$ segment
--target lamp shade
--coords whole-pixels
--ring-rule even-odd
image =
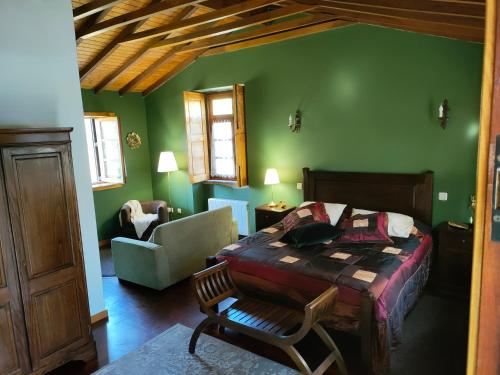
[[[160,153],[159,161],[158,166],[158,172],[170,172],[177,171],[178,167],[173,152],[169,151],[165,151]]]
[[[280,183],[279,176],[277,170],[273,168],[270,168],[266,170],[266,171],[264,183],[266,185],[271,185],[278,184]]]

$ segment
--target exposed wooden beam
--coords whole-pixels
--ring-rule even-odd
[[[81,81],[85,79],[88,75],[98,67],[98,65],[114,52],[120,45],[121,41],[142,26],[148,19],[143,19],[143,20],[126,25],[112,40],[100,51],[97,54],[92,60],[81,69],[79,73]],[[161,2],[163,0],[152,0],[151,5]]]
[[[182,48],[184,46],[175,46],[169,50],[159,58],[145,70],[134,78],[119,90],[119,94],[122,95],[131,90],[136,86],[142,81],[153,75],[156,71],[164,66],[171,61]],[[200,30],[203,26],[198,26],[195,30]]]
[[[113,18],[99,23],[88,29],[81,37],[85,39],[89,38],[125,25],[146,19],[156,14],[172,10],[191,5],[195,5],[205,0],[166,0],[145,7]]]
[[[89,16],[93,14],[98,13],[104,10],[112,7],[122,0],[95,0],[88,3],[82,5],[73,9],[73,17],[75,21]]]
[[[77,46],[84,40],[81,37],[88,29],[104,19],[104,18],[112,9],[113,8],[108,8],[98,13],[96,13],[86,18],[75,31],[76,38],[76,42]]]
[[[477,16],[473,16],[475,17],[453,14],[448,14],[436,12],[395,8],[381,7],[370,5],[347,4],[340,1],[322,1],[321,4],[326,8],[330,9],[334,14],[351,16],[355,13],[363,14],[378,15],[431,22],[443,24],[449,24],[469,27],[484,28],[484,18]]]
[[[307,12],[315,7],[311,5],[302,5],[299,4],[263,13],[241,20],[197,31],[176,37],[166,39],[156,43],[153,48],[183,44],[217,36],[225,34],[270,21],[297,14]]]
[[[126,26],[114,39],[101,50],[97,54],[94,58],[82,68],[80,70],[80,81],[82,81],[91,73],[97,68],[99,64],[115,51],[118,46],[119,48],[119,42],[125,35],[129,35],[135,29],[135,25],[131,24]]]
[[[244,3],[249,0],[207,0],[197,5],[198,7],[207,9],[208,10],[212,11],[216,10],[220,10],[227,7],[239,4]],[[234,15],[236,16],[232,16],[237,19],[246,17],[246,15]]]
[[[122,95],[128,92],[134,88],[138,84],[145,79],[150,76],[156,71],[170,62],[176,57],[176,54],[181,47],[177,46],[157,60],[144,71],[133,79],[123,87],[119,90],[119,94]]]
[[[312,34],[317,33],[352,24],[352,22],[340,20],[334,20],[330,21],[303,27],[279,33],[235,43],[225,45],[208,49],[203,56],[210,56],[239,50],[268,44],[291,39]]]
[[[94,90],[97,94],[101,91],[107,86],[113,82],[123,73],[145,55],[156,42],[169,35],[154,38],[147,43],[138,51],[122,65],[116,69],[110,74],[97,84]],[[185,8],[178,13],[171,21],[171,23],[176,23],[182,19],[190,17],[197,8],[193,6]]]
[[[179,53],[190,52],[194,50],[210,48],[216,47],[227,44],[239,42],[264,36],[307,26],[323,22],[330,21],[337,17],[330,15],[310,15],[301,18],[274,24],[250,31],[242,32],[229,35],[223,35],[192,43],[179,50]]]
[[[248,11],[260,8],[276,2],[280,0],[251,0],[231,6],[205,14],[178,22],[174,24],[171,23],[167,25],[151,29],[141,32],[135,33],[126,38],[124,42],[136,41],[154,37],[181,30],[190,27],[208,23],[239,14]]]
[[[472,1],[462,2],[439,1],[433,0],[421,0],[417,1],[411,0],[321,0],[317,1],[313,0],[301,0],[299,1],[308,3],[311,1],[318,4],[327,6],[327,3],[334,3],[348,5],[361,5],[369,7],[388,9],[397,9],[434,14],[454,15],[459,16],[474,17],[485,18],[485,6],[484,2],[470,2]]]
[[[382,26],[404,30],[416,32],[465,40],[479,42],[483,41],[484,30],[480,28],[474,28],[448,24],[443,24],[419,20],[404,18],[400,18],[382,15],[366,14],[351,12],[346,12],[340,16],[335,12],[332,12],[331,9],[322,7],[317,9],[325,13],[328,13],[349,21]]]
[[[206,50],[200,50],[193,54],[194,55],[189,55],[184,61],[174,67],[174,69],[170,71],[165,75],[158,80],[143,91],[143,95],[146,96],[160,87],[168,81],[174,77],[190,65],[200,57]]]
[[[211,8],[209,9],[215,10],[224,8],[238,4],[244,3],[244,2],[248,0],[208,0],[199,5],[202,7]]]

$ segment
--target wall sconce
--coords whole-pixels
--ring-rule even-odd
[[[301,124],[301,114],[299,110],[297,110],[294,117],[291,113],[289,116],[289,121],[288,126],[292,132],[296,132],[296,133],[300,132]]]
[[[444,130],[446,127],[447,123],[449,119],[448,113],[450,110],[448,104],[448,100],[444,98],[444,101],[440,104],[439,109],[438,119],[440,120],[440,125]]]

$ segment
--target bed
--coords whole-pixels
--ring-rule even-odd
[[[414,217],[418,230],[407,239],[395,239],[395,245],[404,251],[396,257],[381,252],[381,248],[359,245],[340,245],[335,242],[315,246],[306,250],[287,246],[279,248],[272,246],[284,234],[282,223],[276,223],[274,233],[258,232],[239,241],[233,248],[225,249],[218,253],[217,260],[228,260],[233,279],[244,292],[294,305],[303,305],[335,283],[339,288],[339,297],[334,313],[324,324],[329,327],[361,336],[361,351],[363,362],[375,373],[388,373],[390,368],[390,347],[401,340],[403,319],[415,304],[428,278],[431,263],[432,243],[431,237],[433,173],[405,174],[316,171],[304,167],[303,173],[304,201],[345,203],[352,207],[377,211],[396,212]],[[350,276],[359,268],[375,270],[376,278],[370,282],[360,281]],[[332,254],[340,250],[352,254],[355,262],[336,259],[332,263]],[[298,259],[289,264],[282,259]]]

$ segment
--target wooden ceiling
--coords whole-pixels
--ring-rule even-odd
[[[80,74],[81,86],[99,92],[103,90],[119,91],[121,95],[127,92],[141,92],[146,95],[158,88],[201,56],[217,54],[302,36],[356,23],[365,23],[477,42],[483,42],[485,11],[485,0],[297,0],[291,1],[257,0],[72,0]]]

